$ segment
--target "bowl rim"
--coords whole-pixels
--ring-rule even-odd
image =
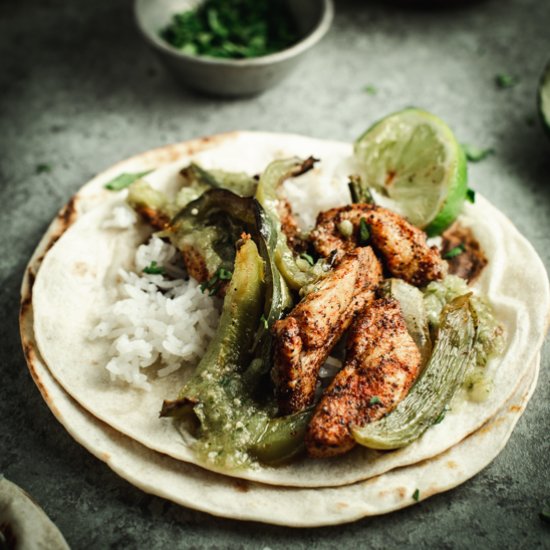
[[[320,0],[322,10],[320,19],[315,27],[299,41],[288,48],[268,55],[242,59],[229,59],[187,54],[169,45],[156,34],[150,32],[143,26],[140,14],[140,5],[149,0],[134,0],[134,18],[138,28],[146,40],[157,49],[173,57],[191,62],[200,63],[213,66],[238,67],[264,66],[281,62],[296,56],[307,50],[320,41],[328,31],[332,23],[334,15],[334,9],[333,0]]]

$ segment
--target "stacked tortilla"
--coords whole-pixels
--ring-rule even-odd
[[[490,361],[486,369],[494,382],[492,393],[481,403],[466,401],[454,404],[442,423],[433,426],[418,441],[396,452],[380,452],[359,448],[342,457],[326,460],[302,459],[280,467],[256,466],[245,470],[214,472],[215,466],[201,461],[170,419],[158,419],[159,406],[181,386],[178,372],[165,378],[152,380],[153,389],[149,392],[113,383],[104,367],[108,359],[108,342],[88,338],[104,306],[112,301],[112,282],[119,267],[130,268],[133,252],[149,232],[140,224],[118,232],[103,223],[124,197],[103,188],[106,182],[123,172],[155,171],[146,177],[152,186],[165,191],[176,184],[178,171],[192,160],[206,167],[258,174],[274,158],[315,156],[323,161],[302,184],[304,192],[323,193],[323,186],[345,190],[347,176],[353,171],[351,145],[290,135],[242,132],[217,136],[150,151],[116,165],[85,185],[54,220],[29,263],[22,289],[21,333],[28,364],[39,390],[58,419],[76,439],[120,475],[142,489],[181,504],[221,516],[293,526],[312,526],[342,523],[401,508],[458,485],[485,467],[502,449],[534,390],[539,364],[539,352],[547,325],[550,300],[546,271],[532,247],[500,212],[478,195],[476,203],[466,205],[460,221],[471,228],[490,261],[476,285],[489,299],[506,335],[503,355]]]

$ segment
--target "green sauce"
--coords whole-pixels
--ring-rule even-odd
[[[479,367],[485,366],[490,358],[500,353],[504,347],[503,329],[496,319],[489,303],[483,297],[472,295],[471,302],[477,317],[478,325],[477,329],[476,350],[477,354],[476,363]],[[443,281],[433,282],[428,285],[424,291],[424,301],[429,323],[433,330],[439,327],[439,316],[444,306],[458,296],[471,292],[466,282],[459,277],[450,274]]]

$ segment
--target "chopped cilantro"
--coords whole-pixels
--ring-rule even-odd
[[[447,251],[442,257],[445,259],[451,259],[461,254],[465,251],[465,246],[464,244],[460,244]]]
[[[135,173],[122,173],[104,185],[105,188],[112,191],[119,191],[128,187],[137,180],[151,172],[151,170]]]
[[[230,280],[232,276],[232,272],[222,267],[220,267],[209,280],[204,282],[199,285],[200,290],[204,293],[207,289],[209,291],[209,295],[212,296],[216,294],[220,288],[221,282],[226,280]]]
[[[295,43],[299,39],[298,31],[286,3],[281,0],[235,0],[231,2],[224,0],[205,0],[195,8],[173,16],[172,20],[160,33],[161,37],[172,46],[189,55],[201,55],[222,58],[233,58],[237,59],[257,57],[274,53],[283,50]]]
[[[370,237],[370,230],[365,218],[361,218],[360,220],[359,231],[359,235],[358,244],[361,246],[365,246],[367,243]]]
[[[462,148],[466,157],[468,161],[473,162],[479,162],[483,160],[494,153],[494,149],[490,148],[480,148],[472,145],[466,144],[462,144]]]
[[[222,267],[220,267],[218,271],[218,276],[220,280],[230,280],[232,276],[232,272]]]
[[[436,425],[442,422],[445,417],[447,411],[444,409],[439,415],[436,419],[433,424]]]
[[[302,253],[299,257],[305,260],[312,266],[313,266],[315,262],[312,256],[306,253]]]
[[[47,173],[51,172],[52,168],[50,164],[45,163],[41,163],[37,165],[35,170],[37,174]]]
[[[515,86],[519,83],[519,78],[515,76],[508,74],[504,73],[496,74],[495,81],[498,88],[503,89],[511,88]]]
[[[468,188],[466,194],[466,199],[471,203],[475,203],[476,193],[474,189]]]
[[[159,266],[155,260],[151,261],[150,265],[144,268],[143,272],[147,274],[163,274],[164,272],[164,268],[163,266]]]
[[[372,85],[366,85],[363,89],[363,91],[367,93],[369,95],[376,95],[377,91],[378,91],[376,87]]]
[[[381,403],[381,401],[379,397],[377,396],[373,396],[368,403],[372,405]]]
[[[260,319],[265,329],[268,329],[268,322],[264,314],[263,316],[263,313]]]
[[[417,502],[418,502],[420,494],[420,492],[418,488],[416,488],[412,496],[413,499]]]

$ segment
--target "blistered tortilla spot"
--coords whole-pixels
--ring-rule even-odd
[[[497,418],[481,427],[476,433],[482,435],[490,432],[505,420],[501,416],[501,418]]]
[[[510,405],[509,411],[513,413],[520,412],[523,408],[522,406],[518,405],[512,405],[511,407]]]
[[[111,458],[111,455],[107,452],[102,452],[100,456],[100,459],[105,462],[109,462]]]
[[[345,502],[337,502],[335,505],[335,507],[339,510],[343,510],[347,508],[349,508],[349,504]]]
[[[26,341],[23,345],[25,357],[26,357],[29,370],[32,378],[39,390],[48,407],[52,412],[56,418],[61,419],[62,415],[60,411],[57,407],[54,400],[50,395],[40,377],[35,370],[35,362],[37,358],[34,347],[27,342]]]
[[[395,490],[397,494],[402,500],[406,496],[407,492],[406,488],[402,487],[399,487]]]
[[[234,479],[233,481],[233,485],[234,487],[237,491],[247,493],[250,489],[250,483],[243,479]]]
[[[82,277],[86,275],[88,273],[89,267],[85,262],[79,261],[73,265],[73,272],[78,276]]]
[[[25,357],[28,363],[33,363],[36,357],[33,346],[27,342],[23,342],[23,349]]]
[[[451,460],[448,460],[446,464],[449,469],[456,469],[460,466],[455,461]]]
[[[41,258],[40,262],[47,253],[71,225],[76,221],[78,214],[76,210],[76,207],[78,196],[74,195],[60,211],[55,219],[56,224],[47,244],[46,244],[44,253]]]
[[[61,210],[58,214],[57,218],[62,222],[63,232],[75,221],[77,215],[76,208],[77,199],[77,195],[73,195],[67,203]]]

